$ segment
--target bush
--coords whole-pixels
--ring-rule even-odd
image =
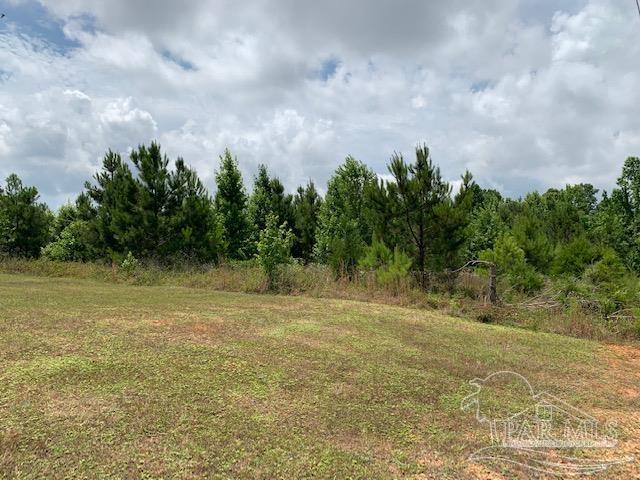
[[[408,280],[412,264],[411,259],[401,250],[396,246],[393,252],[381,241],[375,239],[370,246],[365,249],[365,253],[359,264],[360,267],[375,273],[376,281],[381,286],[392,289],[393,293],[397,295],[399,293],[404,282]]]
[[[374,237],[372,244],[365,249],[364,254],[359,263],[360,268],[375,271],[389,264],[392,260],[393,255],[390,249],[381,241]]]
[[[291,231],[284,224],[278,227],[277,218],[274,214],[268,214],[265,228],[260,234],[260,239],[257,245],[257,259],[262,269],[267,277],[268,287],[271,291],[276,288],[280,275],[282,266],[291,262],[291,249],[294,237]]]
[[[612,249],[607,249],[602,253],[602,258],[586,270],[584,276],[590,281],[595,284],[607,284],[619,282],[626,275],[626,270],[622,262],[616,253]]]
[[[578,276],[582,274],[587,267],[599,258],[600,254],[599,248],[590,242],[587,238],[583,236],[564,244],[558,245],[554,254],[551,270],[552,274],[557,275],[564,275],[566,274]]]
[[[408,281],[412,263],[411,259],[401,250],[396,246],[392,256],[387,265],[378,269],[376,273],[377,280],[382,286],[392,288],[394,294],[399,294],[403,286]]]
[[[63,228],[57,240],[45,246],[42,250],[42,255],[47,259],[55,261],[69,262],[76,261],[87,261],[93,258],[94,254],[90,239],[90,228],[87,222],[80,220],[74,220]]]
[[[120,266],[123,272],[128,275],[133,275],[139,267],[140,263],[130,251],[122,262]]]

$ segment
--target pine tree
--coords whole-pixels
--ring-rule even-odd
[[[95,234],[100,252],[116,260],[124,256],[130,251],[135,255],[140,255],[142,251],[142,220],[137,206],[138,198],[138,186],[128,166],[123,161],[120,155],[109,150],[103,159],[102,170],[94,175],[95,185],[88,182],[84,185],[88,195],[95,204],[95,216],[92,220],[92,226],[95,230]],[[90,209],[85,205],[85,211],[90,213]]]
[[[315,237],[318,224],[319,213],[322,205],[322,199],[318,193],[313,182],[310,180],[306,187],[299,187],[293,201],[294,219],[294,230],[295,238],[293,248],[293,255],[307,262],[311,260],[316,239]]]
[[[275,215],[279,224],[286,223],[291,227],[294,222],[294,218],[292,202],[293,200],[292,196],[285,193],[284,187],[278,178],[270,178],[268,171],[265,165],[260,165],[254,183],[254,188],[249,200],[248,207],[248,216],[256,238],[266,225],[266,219],[269,214]]]
[[[241,174],[238,167],[237,162],[228,149],[220,158],[220,169],[216,174],[217,190],[214,203],[216,211],[220,216],[224,231],[224,235],[228,257],[232,259],[248,259],[250,251],[250,230],[247,215],[247,200]]]
[[[198,261],[207,261],[216,260],[223,254],[222,250],[220,226],[214,211],[212,202],[204,186],[195,171],[187,166],[182,158],[177,158],[175,165],[175,170],[170,173],[168,181],[169,189],[166,212],[167,216],[168,241],[164,249],[165,255],[185,257]]]
[[[39,194],[36,187],[25,187],[17,175],[12,174],[7,177],[5,188],[0,187],[0,251],[11,255],[29,257],[39,257],[42,248],[49,241],[50,227],[53,221],[53,217],[47,206],[39,201]]]
[[[137,204],[140,213],[141,225],[141,254],[146,257],[153,256],[158,257],[168,241],[167,209],[170,193],[169,181],[168,158],[161,153],[160,146],[154,142],[148,149],[143,145],[139,146],[137,150],[132,151],[130,158],[137,170],[138,199]]]
[[[399,216],[404,221],[415,249],[415,263],[420,275],[420,282],[422,286],[426,286],[427,280],[426,271],[428,258],[431,246],[440,226],[438,222],[438,208],[449,199],[451,188],[448,183],[442,179],[439,168],[434,165],[431,159],[429,149],[425,146],[418,146],[416,150],[416,160],[414,164],[407,164],[399,153],[394,155],[389,166],[389,170],[395,181],[389,184],[389,192],[396,203]]]
[[[272,210],[270,202],[271,191],[271,181],[266,166],[262,164],[258,166],[258,173],[254,180],[254,185],[252,193],[249,199],[248,208],[248,215],[249,221],[253,229],[253,235],[257,241],[260,232],[265,229],[267,217]]]

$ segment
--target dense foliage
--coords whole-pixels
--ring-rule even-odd
[[[539,291],[549,279],[571,284],[570,291],[600,295],[613,312],[637,301],[640,266],[640,158],[627,158],[614,191],[600,193],[589,183],[530,193],[520,200],[503,198],[496,190],[480,188],[468,171],[462,177],[462,186],[454,195],[450,184],[444,180],[427,147],[419,145],[411,162],[395,153],[388,164],[389,180],[383,181],[365,164],[349,156],[334,172],[323,199],[311,181],[290,195],[278,178],[270,176],[266,166],[260,166],[248,195],[236,159],[228,150],[220,157],[215,176],[217,189],[212,199],[195,171],[179,158],[172,163],[156,143],[133,150],[127,160],[111,150],[105,154],[102,166],[75,201],[53,213],[38,200],[37,188],[24,186],[18,177],[12,174],[0,188],[0,252],[10,256],[35,257],[41,255],[53,260],[118,262],[151,259],[163,265],[179,262],[204,263],[256,259],[274,283],[279,266],[292,257],[303,263],[315,262],[329,264],[336,274],[349,277],[362,270],[375,271],[379,283],[397,285],[408,278],[423,288],[430,288],[435,275],[453,271],[470,260],[482,260],[496,264],[501,279],[512,290],[529,294]]]

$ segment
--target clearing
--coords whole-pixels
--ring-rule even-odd
[[[468,380],[498,371],[514,371],[526,376],[537,391],[544,390],[603,421],[617,420],[620,443],[610,457],[640,456],[640,348],[634,345],[612,346],[554,335],[477,323],[425,311],[347,301],[216,292],[176,287],[135,287],[82,280],[0,275],[0,478],[18,478],[508,478],[528,476],[518,467],[476,465],[465,461],[471,453],[491,444],[488,426],[477,422],[473,411],[461,411],[460,402],[474,390]],[[512,409],[526,405],[528,396],[503,384],[491,398],[495,404]],[[610,478],[630,478],[640,474],[637,461],[609,471]]]

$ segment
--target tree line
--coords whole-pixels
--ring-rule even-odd
[[[412,274],[420,286],[428,288],[432,273],[450,271],[472,259],[494,262],[516,290],[530,292],[540,288],[545,276],[582,276],[616,278],[640,273],[640,158],[627,158],[616,186],[609,194],[585,183],[530,193],[519,199],[504,198],[498,191],[480,187],[469,172],[463,173],[461,189],[454,193],[425,145],[418,146],[410,161],[395,153],[387,164],[391,179],[382,181],[366,164],[348,156],[333,174],[322,197],[312,181],[289,194],[279,179],[261,164],[248,194],[235,157],[227,149],[218,161],[215,195],[211,196],[194,170],[179,157],[172,163],[156,143],[133,150],[127,160],[114,151],[106,152],[101,167],[74,202],[61,207],[55,214],[39,200],[37,188],[24,185],[16,175],[10,175],[0,190],[0,252],[9,256],[40,257],[62,261],[100,261],[121,262],[127,255],[168,264],[179,262],[212,263],[258,259],[267,271],[293,258],[303,263],[315,262],[328,265],[339,275],[351,276],[360,268],[375,270],[382,283]]]

